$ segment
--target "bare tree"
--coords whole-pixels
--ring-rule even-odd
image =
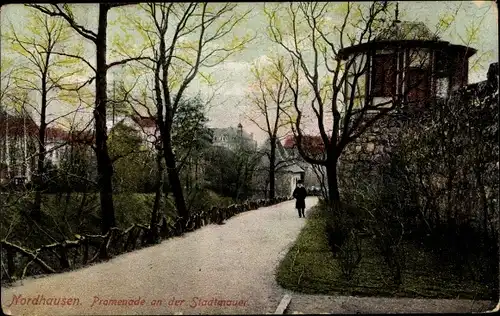
[[[153,206],[150,224],[151,229],[150,242],[152,243],[156,240],[158,231],[155,228],[160,218],[160,204],[163,198],[162,194],[164,185],[164,156],[163,145],[156,118],[158,113],[155,110],[155,96],[154,89],[150,89],[147,83],[140,92],[140,96],[136,95],[138,93],[132,93],[127,96],[127,103],[132,111],[134,120],[154,152],[156,165],[155,200]],[[178,174],[189,165],[190,161],[199,159],[200,153],[196,151],[201,149],[204,139],[206,130],[204,128],[205,119],[204,112],[205,108],[203,103],[199,98],[193,99],[185,99],[180,102],[177,114],[172,123],[174,132],[172,135],[172,145],[174,150],[179,153],[177,168]],[[151,125],[145,126],[142,124],[142,120],[155,123],[155,128],[151,129]],[[189,180],[186,180],[186,187],[189,194],[190,189]],[[192,198],[196,199],[196,191]],[[190,202],[187,207],[190,211]],[[196,167],[198,162],[194,161]]]
[[[248,13],[238,14],[235,11],[237,4],[180,3],[148,3],[139,5],[149,18],[147,21],[135,19],[136,12],[130,18],[136,25],[136,29],[146,40],[147,47],[152,50],[153,56],[146,68],[154,72],[154,84],[156,111],[156,120],[162,144],[162,148],[170,185],[173,193],[177,210],[182,222],[188,218],[188,212],[178,170],[178,158],[175,154],[172,139],[172,130],[174,118],[187,88],[197,75],[209,80],[200,70],[217,66],[229,57],[243,48],[251,39],[247,37],[234,39],[218,46],[218,42],[227,39],[234,27],[240,23]]]
[[[131,61],[142,59],[139,57],[132,57],[109,63],[108,64],[106,59],[107,49],[107,39],[108,13],[112,8],[125,5],[124,3],[99,3],[98,10],[97,33],[78,23],[69,5],[52,4],[48,6],[33,4],[28,5],[35,8],[48,15],[64,19],[80,36],[94,44],[96,57],[95,66],[81,55],[75,54],[59,53],[62,55],[80,60],[92,69],[95,74],[89,81],[95,81],[95,103],[94,108],[95,132],[95,151],[97,159],[98,177],[98,183],[99,185],[102,223],[101,228],[103,234],[106,234],[110,229],[116,225],[113,198],[113,188],[112,183],[113,165],[108,152],[107,139],[107,128],[106,123],[108,96],[107,93],[107,76],[108,70],[112,67],[125,64]],[[100,255],[104,256],[104,252]]]
[[[250,115],[250,120],[259,128],[266,133],[269,141],[269,151],[266,147],[265,154],[269,161],[268,170],[269,198],[274,200],[276,187],[275,181],[278,168],[289,161],[277,161],[277,157],[276,153],[277,147],[277,143],[283,135],[280,132],[283,126],[287,126],[289,122],[283,112],[288,110],[290,104],[287,99],[289,96],[289,88],[285,79],[285,75],[288,71],[284,58],[279,56],[270,61],[269,66],[256,64],[252,67],[252,72],[255,82],[249,95],[250,100],[255,107],[255,113]]]
[[[35,198],[32,209],[32,215],[36,220],[41,218],[41,199],[45,180],[46,140],[47,126],[59,118],[48,120],[48,109],[52,102],[57,99],[56,93],[66,88],[66,81],[82,71],[74,61],[54,53],[58,50],[64,49],[71,37],[70,30],[60,21],[36,11],[30,11],[30,21],[24,31],[28,34],[16,30],[11,22],[10,33],[5,37],[11,44],[8,48],[19,58],[20,66],[15,69],[13,78],[16,92],[10,94],[12,99],[17,99],[27,94],[36,93],[36,95],[31,95],[32,102],[23,102],[24,106],[22,110],[23,114],[27,114],[26,107],[30,106],[37,114],[39,120],[37,166],[35,181]]]

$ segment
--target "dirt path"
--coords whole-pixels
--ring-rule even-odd
[[[241,314],[274,312],[284,292],[275,282],[274,272],[280,260],[292,245],[305,223],[304,219],[299,219],[292,200],[276,205],[240,214],[227,221],[225,225],[210,225],[181,237],[169,239],[156,246],[121,255],[109,261],[79,270],[37,279],[29,279],[10,288],[2,289],[2,304],[4,312],[14,315],[135,314],[172,314],[181,312],[185,314]],[[307,207],[313,206],[318,199],[311,197],[306,200]],[[38,296],[38,303],[45,301],[45,305],[34,305]],[[49,302],[54,305],[58,302],[60,306],[49,306]],[[135,305],[115,305],[131,303]]]

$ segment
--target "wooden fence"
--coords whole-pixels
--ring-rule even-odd
[[[101,260],[105,260],[122,253],[143,247],[149,244],[152,231],[150,227],[142,224],[135,224],[124,230],[116,227],[111,229],[106,235],[75,235],[76,240],[68,240],[43,246],[35,250],[31,250],[5,240],[1,240],[2,264],[2,280],[6,282],[18,280],[30,276],[62,272],[88,265]],[[175,221],[168,221],[164,216],[156,228],[158,236],[164,239],[181,235],[186,232],[193,231],[203,226],[211,224],[219,224],[237,214],[289,200],[289,197],[279,197],[273,200],[263,200],[249,201],[242,204],[234,204],[224,208],[213,207],[208,210],[191,215],[183,228],[179,219]]]

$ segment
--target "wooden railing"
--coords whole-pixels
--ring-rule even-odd
[[[151,227],[141,224],[135,224],[124,230],[116,227],[111,229],[106,235],[75,235],[76,240],[67,240],[43,246],[34,250],[28,249],[6,240],[1,240],[2,262],[2,280],[13,281],[29,276],[62,272],[77,268],[102,260],[108,259],[119,254],[151,244],[150,239],[152,232]],[[207,210],[191,215],[183,226],[179,219],[169,222],[164,216],[156,228],[158,236],[163,239],[181,235],[186,232],[193,231],[203,226],[211,224],[219,224],[237,214],[289,200],[289,197],[279,197],[273,200],[263,200],[249,201],[242,204],[234,204],[224,208],[213,207]]]

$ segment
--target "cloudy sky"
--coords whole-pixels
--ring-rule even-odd
[[[210,125],[216,127],[236,126],[240,121],[243,125],[245,130],[254,134],[256,139],[261,142],[265,135],[245,117],[253,109],[247,96],[248,89],[252,78],[250,70],[252,63],[263,59],[275,49],[266,37],[267,20],[262,12],[263,3],[240,3],[238,9],[242,11],[253,9],[246,20],[234,30],[239,34],[253,33],[257,38],[247,45],[246,49],[212,69],[213,78],[221,84],[212,100],[208,115],[210,119]],[[454,24],[441,38],[461,45],[460,37],[464,37],[468,28],[473,23],[480,23],[480,34],[472,46],[478,50],[478,54],[483,56],[482,61],[478,68],[470,72],[469,82],[476,82],[485,79],[487,69],[490,63],[498,61],[498,13],[494,2],[484,1],[463,1]],[[460,2],[446,1],[432,2],[406,1],[400,3],[401,19],[408,21],[422,21],[431,28],[437,23],[439,16],[457,6]],[[23,23],[27,23],[26,14],[28,9],[19,4],[12,4],[2,7],[1,18],[2,34],[11,21],[17,30],[23,27]],[[97,9],[95,4],[84,4],[81,12],[85,12],[83,24],[95,25]],[[200,91],[202,95],[210,95],[213,91],[197,80],[190,86],[189,93],[194,94]],[[113,19],[112,13],[109,19]]]

